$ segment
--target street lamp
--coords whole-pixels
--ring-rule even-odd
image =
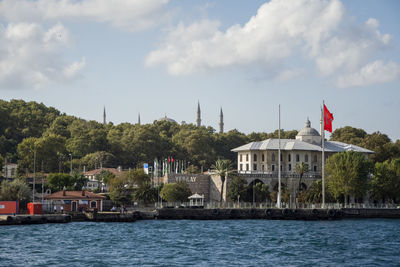
[[[69,154],[70,158],[70,175],[72,175],[72,154],[71,153]]]
[[[34,150],[34,163],[33,182],[32,197],[33,195],[32,199],[33,204],[35,201],[35,186],[36,170],[36,150]]]

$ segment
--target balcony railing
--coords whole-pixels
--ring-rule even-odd
[[[278,177],[278,173],[277,171],[273,172],[261,171],[239,171],[238,174],[244,177],[253,177],[272,178],[276,178]],[[318,179],[322,178],[321,177],[321,173],[317,172],[308,172],[304,174],[303,173],[303,178]],[[284,178],[300,178],[299,174],[295,172],[281,172],[281,177]]]

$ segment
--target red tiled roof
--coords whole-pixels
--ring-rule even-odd
[[[65,196],[63,195],[63,191],[59,191],[47,196],[45,196],[45,199],[103,199],[107,198],[103,196],[102,195],[93,193],[88,191],[85,191],[85,195],[83,197],[82,195],[82,191],[65,191]]]
[[[115,176],[116,174],[116,176],[121,174],[121,171],[117,170],[119,169],[111,168],[104,168],[100,169],[97,169],[85,172],[84,174],[85,176],[88,175],[98,175],[103,171],[107,171],[114,174]]]

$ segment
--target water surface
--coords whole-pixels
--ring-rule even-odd
[[[66,224],[29,225],[17,226],[0,226],[0,266],[84,266],[137,265],[180,266],[184,265],[205,266],[230,266],[234,265],[255,266],[400,266],[400,220],[369,219],[371,220],[312,221],[240,220],[209,221],[171,220],[140,221],[133,223],[101,223],[77,222]]]

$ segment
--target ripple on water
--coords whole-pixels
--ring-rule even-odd
[[[400,261],[398,250],[400,246],[400,220],[348,220],[327,222],[323,221],[278,221],[256,220],[196,221],[183,220],[179,221],[159,221],[139,221],[135,223],[92,223],[84,222],[64,224],[30,225],[0,227],[0,266],[73,266],[148,265],[178,266],[185,265],[205,266],[216,265],[222,266],[241,265],[248,266],[271,265],[288,266],[309,265],[327,266],[339,265],[396,266]]]

